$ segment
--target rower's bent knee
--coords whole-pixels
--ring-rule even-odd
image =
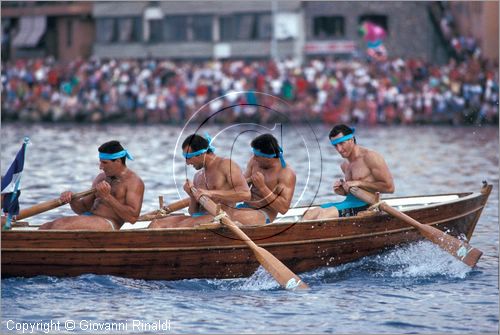
[[[157,220],[154,220],[149,224],[148,228],[158,228],[159,225]]]
[[[49,223],[45,223],[41,225],[38,229],[39,230],[48,230],[52,228],[53,222],[47,222]]]
[[[304,214],[303,216],[303,220],[312,220],[317,218],[320,212],[319,208],[311,208],[313,209],[308,209]]]
[[[38,228],[40,230],[44,230],[57,229],[57,223],[60,222],[61,219],[57,219],[43,224]]]

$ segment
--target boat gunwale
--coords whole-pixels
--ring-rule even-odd
[[[84,252],[89,253],[93,252],[100,253],[139,252],[164,252],[210,250],[247,248],[246,244],[237,244],[237,245],[190,247],[158,248],[2,248],[2,252]],[[416,228],[410,226],[408,227],[395,229],[376,232],[365,234],[360,234],[318,239],[312,239],[281,242],[258,243],[262,247],[275,247],[295,245],[332,242],[337,241],[353,240],[361,238],[368,238],[396,234],[408,231],[416,230]],[[485,206],[481,205],[473,209],[458,215],[427,223],[425,225],[433,226],[463,218],[476,212]]]
[[[31,233],[40,234],[53,233],[64,234],[73,234],[77,233],[82,234],[88,233],[121,234],[132,234],[150,232],[166,232],[170,233],[189,232],[201,232],[209,230],[224,228],[222,225],[215,227],[207,225],[206,226],[182,228],[140,228],[113,230],[109,230],[105,231],[101,230],[59,230],[55,229],[49,230],[43,230],[23,229],[25,228],[3,231],[2,234],[20,233],[27,234]],[[423,195],[384,198],[383,201],[394,199],[407,199],[422,197],[432,197],[457,195],[458,198],[436,203],[426,204],[406,210],[400,210],[406,214],[425,209],[431,209],[440,206],[451,204],[458,202],[467,201],[484,195],[480,192],[462,192],[456,193],[438,194],[422,196]],[[367,218],[374,216],[352,216],[354,217],[335,218],[293,221],[280,221],[265,225],[248,225],[242,226],[243,230],[252,230],[257,228],[262,229],[273,229],[273,227],[300,224],[344,222],[349,222]],[[316,207],[320,205],[312,205],[293,208],[294,209]],[[376,213],[376,215],[383,216],[390,216],[385,213]],[[39,226],[28,226],[28,228],[35,228]]]

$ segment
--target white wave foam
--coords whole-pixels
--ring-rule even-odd
[[[398,248],[386,254],[377,257],[382,264],[392,268],[397,267],[397,270],[392,271],[391,276],[401,278],[414,278],[429,277],[439,275],[454,278],[459,278],[464,279],[471,269],[471,268],[456,259],[451,255],[429,241],[422,241]]]
[[[444,276],[450,278],[464,279],[472,269],[443,250],[430,241],[422,241],[399,247],[382,254],[366,257],[353,262],[333,267],[325,267],[300,275],[307,282],[317,282],[328,283],[333,281],[336,282],[351,278],[360,276],[364,277],[369,276],[393,278],[427,279],[438,276]]]
[[[279,284],[275,280],[262,266],[258,266],[260,267],[248,278],[244,278],[225,280],[218,280],[214,282],[218,287],[218,289],[234,291],[254,291],[271,290],[279,288]]]
[[[280,287],[274,278],[261,266],[249,277],[243,279],[237,287],[237,289],[242,290],[256,291],[265,290],[269,290],[276,289]]]

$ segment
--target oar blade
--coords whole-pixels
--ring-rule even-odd
[[[309,286],[305,283],[287,267],[273,255],[268,251],[261,247],[257,246],[257,248],[252,249],[256,257],[259,262],[275,279],[282,287],[288,290],[297,290],[309,289]]]
[[[400,220],[404,221],[415,228],[425,237],[439,246],[443,249],[448,252],[461,261],[473,268],[483,253],[479,250],[472,247],[467,243],[462,241],[434,227],[421,223],[407,215],[390,206],[384,202],[378,204],[378,208]],[[357,187],[351,187],[349,192],[359,199],[371,204],[374,205],[377,201],[374,195],[364,190]]]
[[[471,247],[468,251],[466,255],[462,260],[464,263],[471,267],[474,267],[477,263],[480,257],[482,256],[483,252],[476,248]]]
[[[227,227],[246,244],[252,250],[258,261],[275,279],[282,287],[289,290],[302,289],[308,289],[309,287],[295,274],[278,259],[267,250],[257,245],[237,226],[232,221],[227,215],[220,220]],[[210,208],[208,205],[205,209]]]
[[[471,246],[466,242],[458,240],[458,239],[445,233],[437,228],[425,225],[422,225],[420,230],[422,234],[430,240],[435,243],[443,249],[447,251],[455,257],[469,266],[474,267],[483,253],[478,249]]]
[[[222,223],[227,227],[247,245],[252,250],[258,261],[277,281],[283,288],[291,290],[298,289],[308,289],[309,287],[296,275],[271,253],[255,244],[231,219],[225,212],[220,219]],[[199,198],[198,202],[213,216],[218,216],[220,209],[208,196],[200,195],[199,191],[192,185],[191,190]]]

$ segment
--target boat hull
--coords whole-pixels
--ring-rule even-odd
[[[173,280],[197,278],[229,278],[246,277],[255,272],[259,265],[252,252],[225,227],[213,228],[209,227],[195,229],[143,229],[115,231],[36,231],[10,230],[2,233],[2,277],[47,275],[65,277],[89,273],[155,280]],[[383,213],[374,213],[367,216],[293,223],[280,223],[258,227],[241,228],[253,241],[270,252],[296,273],[308,271],[325,266],[336,266],[387,250],[396,246],[424,239],[419,232],[405,223]],[[461,193],[456,200],[404,211],[421,223],[431,225],[454,236],[470,239],[483,208],[491,191],[491,186],[487,185],[478,193]]]

